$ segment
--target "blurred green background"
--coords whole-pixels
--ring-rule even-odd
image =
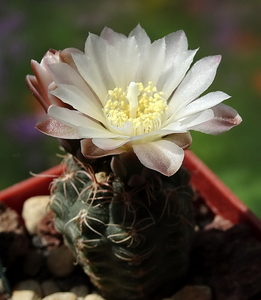
[[[24,80],[26,74],[31,74],[30,59],[40,60],[48,48],[61,49],[68,47],[76,47],[82,49],[89,31],[98,35],[105,25],[117,31],[127,34],[139,23],[145,28],[152,40],[157,39],[176,30],[183,29],[187,34],[190,49],[200,47],[195,60],[208,55],[222,54],[223,58],[216,78],[210,90],[221,90],[233,96],[226,103],[238,110],[244,120],[241,125],[220,136],[213,136],[192,132],[194,140],[191,149],[227,184],[230,189],[261,218],[261,144],[260,140],[261,98],[261,0],[255,0],[146,0],[45,0],[0,0],[0,88],[1,92],[0,105],[0,138],[1,142],[0,163],[0,190],[30,176],[29,171],[37,173],[60,162],[60,158],[54,155],[60,152],[56,140],[45,136],[37,132],[34,127],[43,112],[40,106],[27,90]]]

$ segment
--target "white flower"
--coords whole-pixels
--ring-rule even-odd
[[[108,28],[104,29],[100,36],[89,34],[85,46],[85,53],[75,49],[67,49],[60,52],[48,52],[40,64],[32,62],[35,75],[27,78],[28,85],[36,96],[45,103],[48,108],[48,114],[36,127],[41,131],[52,136],[65,139],[81,139],[81,150],[83,155],[88,158],[96,158],[108,155],[116,155],[128,151],[133,151],[144,166],[169,176],[175,173],[181,166],[184,155],[183,149],[187,148],[191,143],[190,129],[212,134],[218,134],[228,130],[241,122],[241,118],[233,108],[220,103],[224,100],[229,99],[228,95],[220,91],[213,92],[200,96],[210,85],[215,77],[217,68],[221,60],[221,56],[209,56],[198,61],[189,69],[197,50],[188,50],[187,39],[183,31],[177,31],[152,43],[145,31],[138,25],[127,37]],[[47,89],[49,93],[47,99],[42,99],[41,94],[47,95]]]

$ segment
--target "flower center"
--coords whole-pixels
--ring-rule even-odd
[[[162,97],[164,93],[162,92],[158,92],[156,87],[150,81],[146,87],[141,83],[131,82],[125,91],[121,88],[116,87],[114,90],[109,90],[107,95],[108,99],[106,104],[104,107],[104,112],[111,125],[120,128],[124,127],[128,123],[132,125],[132,135],[141,135],[158,129],[161,125],[164,114],[168,107],[166,100]]]

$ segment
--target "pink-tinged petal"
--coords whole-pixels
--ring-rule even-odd
[[[98,158],[111,155],[117,155],[127,151],[126,150],[122,148],[118,148],[110,150],[104,150],[97,147],[97,146],[92,143],[92,139],[85,139],[81,140],[81,151],[84,157],[91,159]]]
[[[103,139],[99,138],[93,138],[92,140],[93,144],[100,148],[104,150],[110,150],[115,149],[122,146],[128,142],[129,141],[125,139],[125,140],[112,139],[104,138]]]
[[[59,105],[64,106],[58,99],[54,97],[49,94],[50,87],[53,83],[53,79],[50,72],[49,65],[51,64],[55,64],[60,62],[60,51],[53,50],[49,50],[44,56],[40,64],[32,59],[31,66],[35,76],[28,75],[26,78],[26,82],[28,87],[37,99],[42,105],[46,111],[50,105],[55,103]]]
[[[53,137],[65,139],[78,139],[80,138],[77,129],[73,127],[69,126],[66,125],[52,118],[48,115],[45,115],[43,119],[36,125],[36,128],[43,133]]]
[[[73,59],[72,55],[75,54],[83,54],[83,52],[78,49],[74,48],[70,47],[72,48],[67,48],[61,51],[60,54],[60,58],[61,62],[63,62],[69,65],[74,69],[77,71],[77,68]]]
[[[183,149],[187,149],[191,144],[192,142],[192,138],[190,132],[185,132],[187,133],[179,133],[171,134],[165,137],[164,139],[176,144],[177,145]]]
[[[51,103],[49,97],[48,99],[48,95],[43,87],[40,85],[35,76],[31,75],[27,75],[26,78],[26,82],[27,86],[36,99],[38,100],[45,110],[46,112]]]
[[[193,130],[198,131],[209,134],[216,135],[220,134],[229,130],[233,127],[238,125],[241,123],[242,119],[235,109],[222,103],[221,103],[211,109],[214,111],[214,118],[204,123],[194,126],[189,129]]]
[[[216,74],[217,68],[221,60],[221,55],[216,55],[218,56],[213,56],[205,57],[195,63],[192,67],[188,72],[174,93],[170,101],[169,105],[170,111],[175,112],[182,108],[202,94],[212,83]]]
[[[88,116],[81,113],[77,111],[59,107],[57,106],[50,106],[48,110],[48,114],[53,118],[66,125],[74,127],[78,129],[78,133],[81,138],[115,138],[119,137],[119,135],[112,133],[105,128],[98,122],[89,118]]]
[[[142,164],[148,168],[155,170],[161,173],[166,176],[170,176],[177,172],[181,165],[184,157],[184,153],[183,149],[176,145],[176,144],[166,140],[158,140],[160,141],[146,143],[146,144],[133,145],[133,150]]]

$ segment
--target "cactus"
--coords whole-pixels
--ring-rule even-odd
[[[133,173],[120,177],[109,171],[110,160],[105,161],[102,168],[96,173],[91,165],[84,165],[71,156],[66,159],[67,169],[63,176],[55,180],[52,185],[51,208],[56,214],[55,223],[58,230],[62,232],[68,245],[73,251],[78,261],[107,300],[146,299],[168,289],[168,285],[172,288],[185,273],[189,262],[189,248],[193,230],[193,222],[192,203],[193,193],[188,183],[189,177],[185,170],[181,169],[171,177],[167,177],[144,167],[140,169],[140,174]],[[117,170],[125,168],[123,164],[117,160],[117,163],[111,161],[111,167]],[[116,166],[121,164],[121,168]]]

